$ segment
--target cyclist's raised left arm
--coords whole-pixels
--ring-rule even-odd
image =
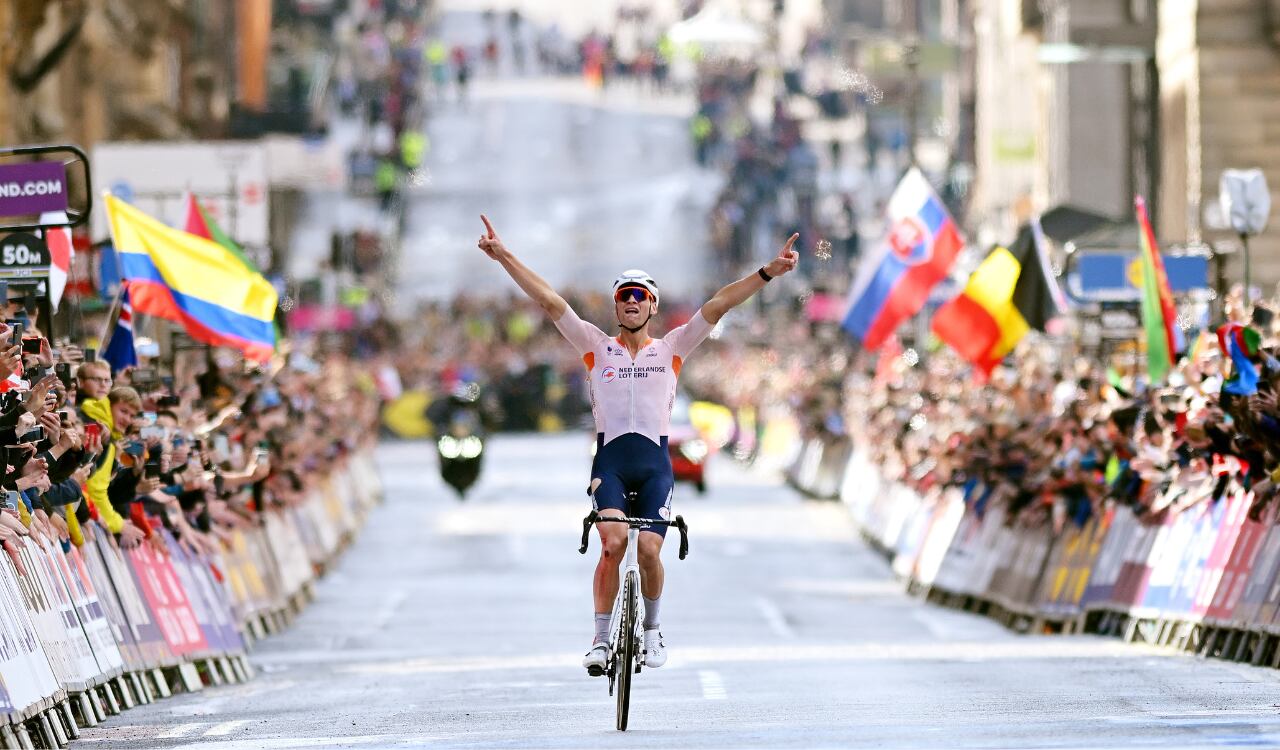
[[[765,285],[766,281],[756,272],[729,284],[721,289],[702,306],[702,315],[713,326],[730,310],[748,299]],[[798,261],[798,253],[792,249],[799,235],[794,233],[786,242],[777,256],[761,269],[771,277],[777,277],[794,270]]]

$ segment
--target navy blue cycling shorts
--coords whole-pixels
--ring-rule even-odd
[[[629,517],[671,519],[670,507],[674,478],[669,454],[667,437],[662,436],[660,446],[638,433],[625,433],[604,445],[602,433],[597,436],[597,449],[591,470],[592,481],[600,479],[601,483],[594,494],[593,503],[596,510],[613,509],[620,510]],[[665,536],[666,526],[644,526],[641,530]],[[638,493],[631,503],[626,499],[628,491]]]

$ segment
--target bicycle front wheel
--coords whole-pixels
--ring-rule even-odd
[[[620,640],[617,649],[615,665],[617,681],[616,689],[617,709],[616,730],[626,731],[628,722],[630,692],[637,654],[636,633],[636,623],[638,615],[639,577],[633,570],[627,574],[624,582]]]

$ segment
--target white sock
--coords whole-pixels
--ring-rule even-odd
[[[652,599],[644,596],[645,610],[645,614],[643,626],[644,630],[651,630],[659,628],[659,619],[660,597]]]
[[[604,643],[608,642],[609,632],[608,634],[611,618],[611,613],[608,612],[604,613],[594,613],[595,634],[593,644]]]

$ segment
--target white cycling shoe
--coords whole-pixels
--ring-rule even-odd
[[[583,664],[590,676],[596,677],[604,675],[607,663],[608,655],[608,643],[598,643],[593,645],[584,657]]]
[[[663,666],[667,659],[667,653],[662,634],[657,628],[644,631],[645,650],[644,665],[650,668],[657,668]]]

